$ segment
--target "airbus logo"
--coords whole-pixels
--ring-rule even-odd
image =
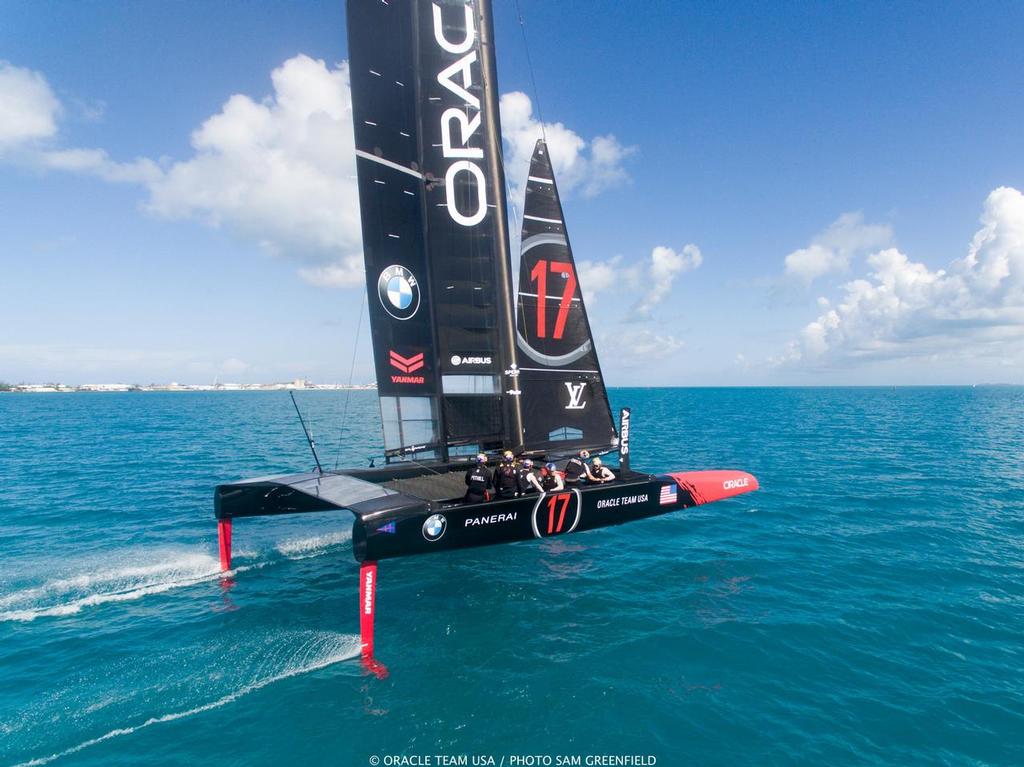
[[[583,399],[586,383],[582,382],[577,383],[565,382],[564,384],[568,392],[569,398],[569,402],[564,409],[577,410],[585,409],[587,402]]]
[[[723,489],[729,490],[747,487],[749,486],[749,478],[740,478],[738,479],[723,481]]]
[[[488,356],[464,356],[456,354],[452,356],[450,361],[453,366],[468,365],[492,365],[492,357]]]

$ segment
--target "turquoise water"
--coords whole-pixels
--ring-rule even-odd
[[[363,674],[357,660],[357,566],[351,556],[348,513],[235,523],[235,585],[222,589],[217,568],[211,489],[222,481],[310,466],[308,451],[285,393],[0,395],[0,767],[31,761],[71,765],[189,765],[370,764],[371,757],[492,757],[627,754],[654,756],[660,765],[813,764],[1020,765],[1024,756],[1024,388],[912,389],[614,389],[614,404],[634,406],[634,465],[648,470],[740,468],[759,476],[761,492],[691,511],[557,540],[384,562],[381,566],[376,651],[392,672],[385,681]],[[373,393],[351,394],[345,445],[336,443],[346,392],[300,393],[329,464],[362,465],[381,443]]]

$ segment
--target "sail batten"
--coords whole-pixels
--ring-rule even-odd
[[[529,171],[522,222],[516,343],[518,353],[525,446],[530,449],[566,453],[582,448],[611,450],[617,443],[617,436],[592,335],[553,170],[544,140],[536,144]]]

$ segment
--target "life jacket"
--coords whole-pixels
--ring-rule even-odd
[[[465,482],[468,488],[467,495],[471,495],[483,497],[492,483],[492,475],[489,469],[485,466],[476,466],[467,471],[465,478]]]
[[[514,466],[510,464],[503,464],[497,470],[497,476],[496,487],[499,493],[505,496],[515,493],[517,488],[517,481],[516,470]]]
[[[517,488],[520,493],[528,492],[535,488],[529,483],[529,478],[532,474],[532,471],[523,466],[519,466],[516,470],[516,480]]]
[[[567,463],[564,472],[564,478],[566,483],[574,483],[579,481],[581,476],[585,474],[585,466],[582,460],[577,457],[573,457]]]
[[[548,491],[556,489],[558,485],[557,479],[554,474],[545,470],[542,474],[540,480],[542,488],[546,491]]]

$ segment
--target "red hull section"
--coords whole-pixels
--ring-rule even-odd
[[[749,473],[731,470],[715,470],[711,471],[677,472],[667,474],[683,489],[687,491],[698,505],[710,503],[757,490],[759,486],[757,479]]]

